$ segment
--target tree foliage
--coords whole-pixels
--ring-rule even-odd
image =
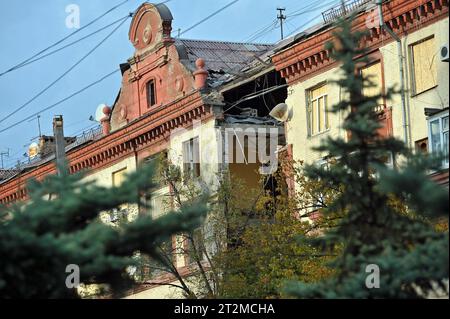
[[[251,207],[243,210],[236,203],[233,213],[238,216],[245,216],[245,224],[241,219],[230,232],[235,239],[229,249],[216,257],[224,275],[221,285],[220,296],[230,298],[277,298],[286,297],[280,292],[285,280],[298,280],[304,282],[316,282],[332,276],[335,271],[327,265],[339,251],[331,252],[322,251],[305,242],[299,245],[296,240],[298,233],[312,237],[317,237],[319,228],[324,227],[332,221],[323,219],[312,224],[305,218],[326,206],[334,195],[334,191],[324,186],[320,181],[304,179],[304,175],[299,174],[302,170],[302,163],[294,163],[281,159],[282,164],[280,169],[272,176],[267,179],[262,183],[271,183],[274,177],[276,187],[267,189],[247,203],[251,203]],[[286,171],[290,171],[293,178],[297,180],[297,191],[293,194],[288,194],[285,183]],[[228,197],[240,203],[243,190],[234,183],[227,191]]]
[[[81,174],[48,176],[42,181],[30,181],[28,185],[29,201],[2,209],[0,228],[0,297],[5,298],[80,298],[76,289],[68,289],[66,285],[66,266],[73,264],[78,265],[80,270],[80,283],[85,284],[107,285],[109,295],[117,296],[132,283],[128,267],[136,265],[133,255],[137,252],[151,256],[155,255],[157,246],[176,232],[188,231],[199,225],[206,209],[203,204],[193,203],[176,213],[171,213],[157,220],[153,220],[147,215],[140,215],[133,221],[126,224],[122,227],[113,227],[102,221],[100,217],[104,213],[118,208],[124,204],[135,204],[146,206],[141,200],[141,192],[152,186],[153,167],[148,166],[131,173],[120,186],[108,188],[96,185],[95,182],[84,182]]]
[[[342,78],[336,82],[345,92],[346,98],[333,106],[333,112],[347,112],[342,126],[348,133],[349,139],[329,138],[316,150],[328,153],[336,162],[327,169],[311,166],[306,169],[308,178],[321,181],[333,188],[343,186],[342,190],[324,210],[325,215],[346,212],[334,228],[327,230],[324,237],[315,242],[322,247],[332,248],[337,241],[344,244],[342,253],[335,261],[336,276],[318,283],[310,284],[295,282],[288,285],[286,290],[290,295],[302,298],[409,298],[426,297],[434,283],[445,289],[444,280],[448,278],[448,232],[437,232],[429,221],[437,217],[444,217],[448,222],[449,200],[447,191],[432,182],[427,176],[430,169],[438,169],[440,161],[431,156],[426,157],[411,154],[402,142],[392,137],[382,138],[378,133],[380,126],[375,109],[382,95],[369,97],[362,94],[362,89],[373,85],[372,79],[363,79],[357,71],[358,64],[370,62],[361,41],[366,33],[352,30],[351,19],[340,21],[332,43],[327,45],[334,59],[341,63]],[[366,285],[368,264],[380,267],[380,287],[371,289]],[[400,213],[389,203],[393,198],[398,198],[408,206],[408,213]],[[394,168],[389,167],[385,160],[391,156],[394,160]],[[389,100],[396,90],[388,89],[385,97]]]

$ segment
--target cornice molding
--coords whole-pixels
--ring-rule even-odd
[[[287,81],[290,84],[294,84],[317,73],[333,66],[337,63],[330,58],[329,52],[324,47],[326,42],[333,40],[332,34],[335,28],[329,28],[282,51],[276,54],[272,57],[272,61],[276,68]],[[393,0],[383,5],[383,13],[386,24],[396,33],[400,36],[415,31],[439,20],[448,17],[448,0]],[[367,21],[373,11],[369,11],[358,15],[353,23],[353,30],[369,30],[369,35],[365,37],[362,44],[371,51],[376,49],[393,41],[390,35],[379,27],[367,28]],[[375,12],[378,8],[374,8]]]
[[[80,147],[68,152],[67,157],[69,164],[69,170],[71,174],[88,169],[100,169],[129,156],[135,152],[159,142],[169,136],[171,130],[181,127],[189,127],[193,120],[201,119],[205,120],[214,117],[211,106],[205,104],[200,91],[195,91],[189,95],[179,100],[163,106],[114,132],[91,143]],[[40,179],[47,175],[56,173],[54,160],[27,172],[21,174],[0,186],[0,204],[6,204],[27,198],[25,187],[26,181],[31,178]]]

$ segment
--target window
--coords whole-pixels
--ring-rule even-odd
[[[430,117],[428,121],[429,125],[429,143],[430,151],[438,153],[442,152],[445,156],[445,159],[443,161],[443,167],[449,167],[449,116],[447,111],[445,115],[438,115]]]
[[[150,212],[152,219],[156,219],[164,215],[170,211],[171,207],[171,199],[169,187],[164,187],[150,193],[148,196],[149,197],[147,201],[150,205]]]
[[[183,143],[183,171],[186,176],[193,178],[200,176],[200,164],[199,145],[199,141],[198,137],[189,140]]]
[[[382,80],[382,73],[381,62],[379,61],[361,69],[361,74],[362,78],[370,81],[371,85],[363,88],[363,95],[367,97],[371,97],[383,94],[382,87],[383,89]],[[384,105],[382,99],[378,100],[378,105]],[[364,84],[367,85],[367,83]]]
[[[148,107],[150,107],[156,104],[156,97],[155,82],[154,80],[150,80],[147,84],[147,99]]]
[[[119,223],[124,221],[127,220],[128,216],[128,206],[127,204],[123,204],[116,208],[112,209],[109,213],[109,221],[113,223]],[[119,187],[124,181],[126,177],[127,168],[126,167],[124,168],[112,173],[112,183],[114,187]]]
[[[328,114],[327,110],[328,106],[327,95],[327,86],[326,84],[310,90],[309,91],[309,107],[308,107],[310,123],[310,135],[314,135],[322,132],[329,129]]]
[[[145,203],[150,206],[148,210],[152,219],[156,219],[166,214],[172,207],[172,203],[170,194],[170,190],[165,180],[161,176],[162,172],[161,172],[163,161],[167,160],[167,151],[163,151],[152,155],[144,160],[145,165],[154,165],[155,169],[155,173],[153,177],[153,187],[146,190],[145,195]]]
[[[117,187],[121,185],[125,179],[125,175],[126,175],[127,168],[124,168],[120,170],[112,173],[112,180],[113,186]]]
[[[412,88],[415,95],[435,87],[437,84],[437,52],[434,38],[432,37],[411,45],[410,49],[412,74]]]

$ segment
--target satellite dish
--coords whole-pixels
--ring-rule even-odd
[[[285,103],[281,103],[277,105],[270,111],[269,115],[275,119],[279,121],[284,122],[288,120],[290,115],[289,112],[289,108],[287,104]]]
[[[36,142],[32,142],[34,143],[31,143],[28,149],[28,157],[31,159],[35,158],[39,153],[39,146]]]
[[[108,105],[104,104],[100,104],[97,108],[95,114],[95,121],[100,122],[101,119],[105,116],[103,112],[103,108]]]

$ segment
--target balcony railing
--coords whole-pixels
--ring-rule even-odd
[[[347,1],[342,1],[341,4],[335,6],[323,12],[322,13],[323,19],[325,23],[333,22],[339,18],[347,15],[360,7],[373,1],[374,0],[345,0]]]
[[[14,167],[4,169],[0,169],[0,183],[1,183],[13,177],[19,173],[25,168],[37,166],[46,162],[54,158],[54,153],[44,157],[36,156],[34,159],[18,160]],[[66,152],[72,149],[87,142],[96,140],[102,137],[102,128],[100,125],[93,128],[84,131],[76,136],[75,142],[70,144],[65,147]]]

